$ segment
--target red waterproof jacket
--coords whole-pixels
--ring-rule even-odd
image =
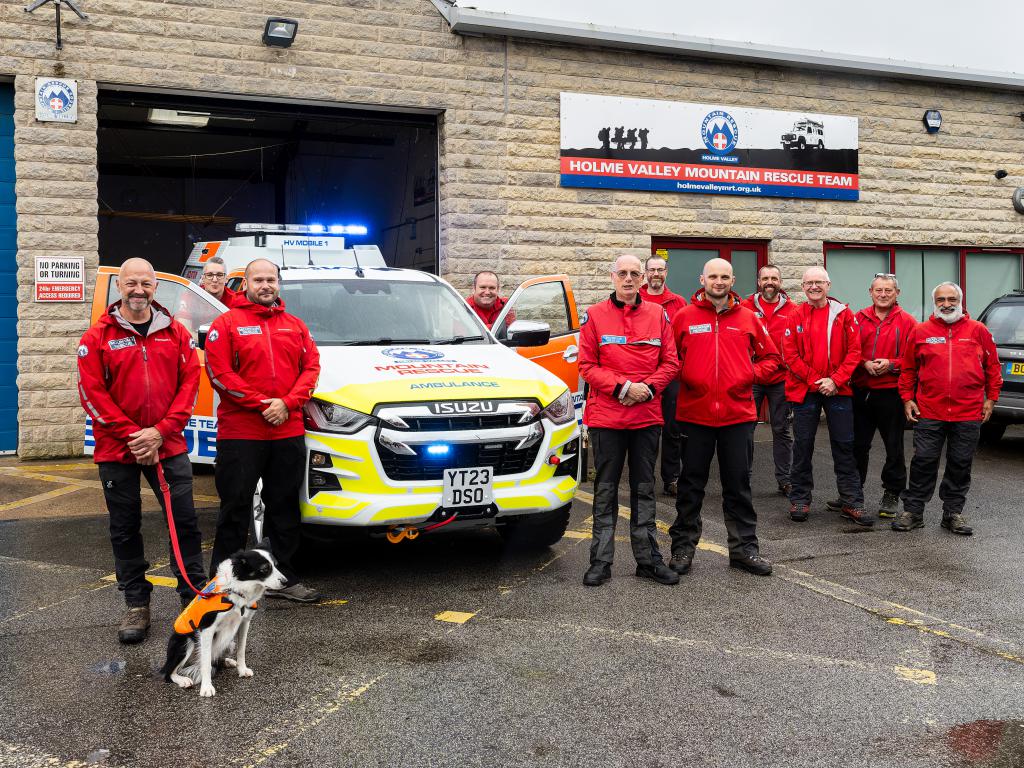
[[[225,287],[220,299],[221,303],[230,309],[239,306],[250,303],[244,291],[236,291],[229,288]]]
[[[507,303],[507,299],[503,297],[496,297],[495,301],[490,309],[486,309],[477,305],[474,300],[474,296],[469,296],[466,300],[469,305],[484,323],[490,329],[504,307]]]
[[[781,366],[781,357],[764,326],[752,311],[742,306],[740,296],[730,292],[728,307],[719,313],[701,289],[692,297],[690,305],[681,310],[673,321],[672,328],[681,365],[680,375],[681,387],[677,402],[676,419],[681,421],[716,427],[756,421],[757,415],[752,393],[753,383],[766,383]]]
[[[755,292],[742,301],[742,306],[753,311],[758,318],[765,324],[770,337],[781,357],[785,331],[788,326],[790,316],[796,308],[796,304],[790,298],[786,292],[780,290],[778,300],[773,306],[774,310],[765,323],[766,314],[763,300],[759,293]],[[766,382],[758,382],[768,385],[776,384],[786,380],[786,366],[781,362],[775,373]]]
[[[854,315],[848,306],[829,297],[827,323],[823,324],[824,331],[814,338],[815,334],[810,332],[811,305],[808,301],[798,305],[791,314],[784,336],[782,355],[788,369],[785,388],[788,401],[799,404],[803,402],[808,392],[817,392],[816,380],[827,377],[834,381],[838,389],[837,395],[852,396],[850,381],[855,369],[860,362],[860,337]],[[812,347],[827,350],[827,364],[824,370],[814,370],[812,364]]]
[[[192,414],[199,386],[199,364],[194,341],[188,331],[157,303],[150,304],[153,315],[147,336],[143,338],[121,315],[119,301],[109,307],[99,319],[82,337],[78,349],[79,393],[84,409],[93,420],[94,462],[137,463],[127,445],[131,434],[143,428],[155,427],[164,439],[158,453],[161,460],[187,452],[187,444],[182,433]]]
[[[663,307],[668,317],[670,324],[678,312],[683,308],[687,306],[686,300],[681,296],[665,288],[661,294],[650,294],[646,285],[638,289],[642,300],[657,304]]]
[[[580,331],[579,368],[581,376],[590,385],[583,422],[590,427],[622,429],[639,428],[663,423],[661,408],[661,392],[678,374],[678,360],[670,326],[664,310],[657,304],[642,301],[638,295],[636,303],[627,305],[617,300],[613,292],[610,298],[593,306],[584,314]],[[627,407],[618,400],[626,381],[650,385],[654,392],[654,398]]]
[[[907,343],[898,385],[900,395],[904,402],[914,399],[924,418],[946,421],[978,421],[982,419],[982,406],[985,399],[997,401],[1002,384],[1001,367],[996,346],[989,330],[981,323],[966,316],[951,325],[934,316],[915,326]]]
[[[300,319],[286,312],[284,302],[280,299],[271,308],[247,302],[221,315],[211,324],[205,347],[207,368],[211,382],[221,395],[218,410],[218,439],[272,440],[304,435],[302,407],[311,396],[320,372],[319,354],[307,327]],[[281,397],[289,411],[289,419],[279,426],[272,426],[261,415],[267,406],[261,400]]]
[[[872,305],[863,309],[856,315],[861,337],[861,363],[857,367],[853,376],[853,383],[855,387],[871,389],[893,389],[897,387],[903,355],[909,335],[917,324],[916,319],[896,304],[892,308],[884,320],[879,320]],[[885,373],[879,376],[872,376],[864,369],[863,362],[877,359],[888,359],[892,367]]]

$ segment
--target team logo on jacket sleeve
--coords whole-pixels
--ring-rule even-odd
[[[209,332],[207,339],[208,342],[216,342],[219,337],[219,332],[215,329]]]
[[[580,323],[581,326],[587,323],[588,319],[588,312],[584,311],[581,318]]]
[[[194,339],[190,337],[189,340],[189,348],[193,350],[196,348],[196,343]]]
[[[77,353],[80,358],[84,358],[88,355],[89,351],[88,347],[84,343],[78,347]]]

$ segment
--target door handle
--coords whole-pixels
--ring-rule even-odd
[[[577,361],[578,355],[578,347],[575,345],[569,345],[563,354],[563,359],[567,362],[572,363]]]

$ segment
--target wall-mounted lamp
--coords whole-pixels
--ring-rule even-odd
[[[298,22],[296,20],[272,17],[267,19],[264,32],[262,37],[262,41],[266,46],[287,48],[291,46],[294,41],[297,31]]]
[[[1007,171],[1003,169],[999,169],[994,172],[995,178],[999,180],[1006,178],[1009,175]]]
[[[941,112],[938,110],[930,109],[925,112],[922,119],[928,133],[931,134],[937,133],[941,128],[942,120]]]
[[[1015,210],[1020,214],[1024,214],[1024,187],[1018,187],[1014,192],[1012,196],[1012,203]]]

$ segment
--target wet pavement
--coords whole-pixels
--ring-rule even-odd
[[[269,601],[252,626],[249,657],[252,680],[221,673],[213,700],[162,682],[156,674],[178,603],[172,588],[154,587],[152,636],[144,644],[126,648],[115,641],[120,607],[96,470],[82,461],[37,463],[0,461],[0,766],[749,766],[1024,766],[1024,525],[1021,514],[1024,428],[1015,427],[999,446],[979,452],[967,514],[977,529],[973,538],[956,537],[940,529],[938,500],[929,507],[926,528],[909,533],[860,529],[823,510],[834,490],[824,434],[816,456],[819,484],[809,523],[791,523],[772,479],[769,444],[759,442],[754,461],[762,552],[777,565],[774,576],[760,579],[728,568],[716,471],[705,504],[705,543],[679,587],[665,587],[635,578],[627,541],[621,537],[612,581],[598,589],[584,589],[589,523],[588,486],[576,503],[569,535],[549,550],[512,550],[489,532],[426,536],[394,546],[379,540],[315,550],[306,562],[306,580],[323,591],[325,603],[310,607]],[[144,527],[153,576],[168,577],[166,539],[156,501],[146,493]],[[211,541],[216,505],[212,475],[199,475],[195,487],[204,536]],[[675,515],[669,499],[660,496],[659,519],[668,525]],[[876,502],[881,490],[873,479],[866,496]]]

